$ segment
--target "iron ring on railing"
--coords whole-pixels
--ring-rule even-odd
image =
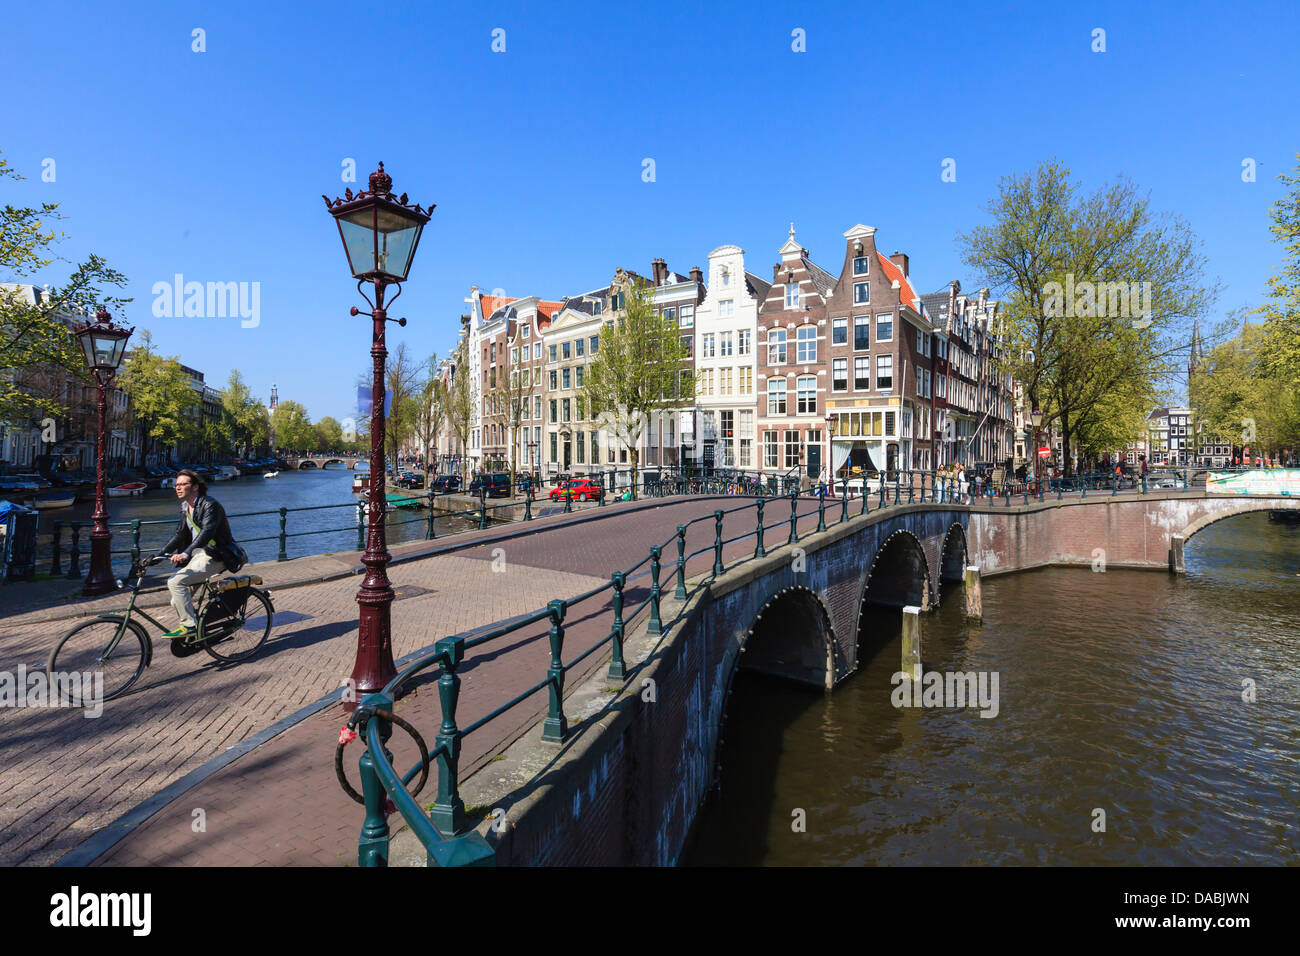
[[[420,767],[421,775],[415,788],[409,792],[412,797],[418,796],[428,779],[431,758],[424,740],[415,728],[402,718],[386,710],[376,709],[372,715],[390,721],[404,730],[413,738],[419,747],[421,759]],[[347,743],[356,737],[344,739],[342,734],[336,749],[334,764],[337,778],[341,787],[348,796],[357,803],[364,805],[364,798],[352,786],[346,778],[343,765],[344,750]],[[346,726],[347,730],[356,731],[356,725],[359,721],[362,726],[357,735],[364,734],[366,721],[370,715],[358,708]]]

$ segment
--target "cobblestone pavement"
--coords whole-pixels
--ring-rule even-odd
[[[91,720],[72,710],[24,709],[5,712],[5,745],[0,756],[0,864],[49,864],[123,813],[241,741],[336,689],[352,669],[356,636],[355,576],[274,591],[277,627],[262,654],[241,666],[219,665],[204,655],[175,659],[159,641],[152,666],[128,694],[105,705],[102,717]],[[333,753],[343,709],[334,704],[244,755],[156,814],[101,859],[109,864],[335,864],[354,862],[359,808],[342,793],[333,777]],[[389,569],[399,599],[393,605],[394,656],[400,658],[446,637],[537,610],[554,597],[571,597],[608,582],[611,569],[627,568],[672,534],[676,524],[734,503],[720,499],[678,500],[639,510],[612,506],[595,522],[558,517],[515,529],[521,536],[412,560]],[[542,679],[549,656],[543,624],[479,649],[462,667],[462,727]],[[69,621],[42,621],[38,612],[0,620],[0,669],[40,666]],[[471,771],[526,728],[545,704],[541,691],[510,715],[466,740],[462,766]],[[602,595],[569,611],[565,657],[571,659],[608,632],[607,599]],[[432,736],[437,695],[427,686],[408,695],[398,706]],[[712,520],[691,526],[687,551],[708,547],[714,537]],[[728,520],[723,535],[745,534],[753,529],[753,510]],[[801,533],[816,524],[816,503],[802,502]],[[393,746],[399,763],[414,764],[415,748],[404,741]],[[728,562],[752,552],[752,539],[727,547]],[[647,580],[628,587],[629,608],[645,597]],[[767,515],[769,528],[790,510],[774,502]],[[692,559],[690,573],[708,571],[711,553]],[[666,587],[675,548],[664,554]],[[785,540],[783,533],[771,530],[769,545]],[[356,751],[347,760],[354,780]],[[489,538],[501,528],[475,533]],[[586,662],[598,667],[600,653]]]

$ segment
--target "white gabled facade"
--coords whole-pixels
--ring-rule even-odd
[[[683,436],[691,467],[703,467],[711,462],[715,467],[757,469],[757,371],[755,355],[759,310],[771,286],[745,271],[743,249],[734,245],[723,245],[709,253],[706,297],[694,311],[693,350],[697,380],[696,405],[692,434]]]

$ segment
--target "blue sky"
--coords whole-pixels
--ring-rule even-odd
[[[321,193],[341,194],[343,162],[354,158],[361,182],[380,159],[412,201],[437,203],[396,314],[410,323],[389,333],[421,356],[450,350],[470,285],[553,299],[605,284],[619,265],[645,273],[656,256],[683,274],[721,243],[741,245],[750,270],[767,277],[792,220],[815,261],[838,267],[844,230],[860,222],[875,226],[882,251],[907,251],[918,289],[935,292],[956,277],[973,289],[980,278],[961,263],[954,236],[978,223],[1000,177],[1058,155],[1091,190],[1121,173],[1149,192],[1155,206],[1188,219],[1224,288],[1217,312],[1258,302],[1282,250],[1270,241],[1268,207],[1300,148],[1299,30],[1294,3],[886,4],[664,4],[195,4],[175,3],[10,5],[3,54],[10,116],[0,150],[28,181],[0,184],[5,203],[59,202],[67,218],[61,254],[76,261],[93,250],[130,277],[127,321],[152,331],[156,344],[220,385],[235,366],[264,400],[273,381],[315,418],[355,414],[355,378],[369,363],[368,321],[347,314],[359,300]],[[157,318],[152,287],[178,273],[188,281],[260,282],[260,323],[245,329],[238,318]],[[1244,158],[1257,162],[1257,182],[1242,182]],[[945,158],[956,160],[956,182],[940,181]],[[1106,52],[1091,52],[1097,27],[1105,30]],[[806,53],[791,50],[795,29],[805,31]],[[192,51],[195,28],[205,31],[206,52]],[[54,159],[55,182],[40,179],[45,159]],[[505,53],[491,50],[497,28],[505,30]],[[646,157],[655,162],[655,182],[641,178]]]

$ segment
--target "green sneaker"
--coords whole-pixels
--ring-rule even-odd
[[[161,635],[167,639],[185,638],[194,635],[197,631],[197,627],[182,626]]]

